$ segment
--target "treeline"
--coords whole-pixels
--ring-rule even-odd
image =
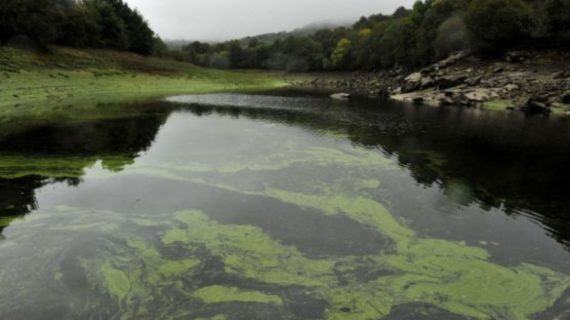
[[[44,48],[49,44],[56,44],[73,47],[84,48],[102,48],[133,52],[145,55],[152,54],[161,43],[140,13],[132,9],[121,0],[0,0],[0,42],[4,44],[22,38],[30,40],[37,45]]]
[[[425,65],[457,51],[469,51],[484,55],[491,55],[515,48],[570,48],[570,0],[426,0],[417,2],[412,9],[399,8],[391,15],[380,14],[362,18],[351,27],[319,31],[309,36],[291,36],[268,43],[252,38],[245,44],[238,40],[214,44],[193,42],[178,52],[178,57],[198,65],[219,68],[247,68],[280,69],[296,71],[347,70],[372,70],[397,66],[414,67]]]

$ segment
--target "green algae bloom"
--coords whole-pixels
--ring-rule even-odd
[[[103,154],[91,157],[36,157],[25,163],[17,156],[0,156],[1,178],[12,179],[37,175],[44,177],[87,177],[91,183],[87,189],[93,201],[81,199],[81,186],[73,197],[61,196],[17,222],[7,218],[0,220],[0,226],[9,228],[9,237],[0,244],[0,309],[21,304],[21,297],[36,297],[37,283],[46,283],[46,292],[71,292],[62,298],[62,304],[72,302],[79,306],[78,317],[97,314],[105,318],[130,319],[233,319],[244,311],[249,315],[266,314],[285,319],[310,318],[336,320],[377,320],[388,316],[400,306],[421,302],[464,318],[485,320],[498,317],[511,320],[529,320],[553,305],[570,286],[568,275],[529,263],[504,265],[497,262],[490,251],[461,242],[424,236],[395,214],[392,200],[380,190],[389,186],[385,179],[396,172],[393,161],[372,150],[338,142],[336,137],[306,141],[294,137],[272,144],[271,129],[252,136],[267,145],[260,151],[236,147],[240,156],[210,158],[197,151],[191,156],[182,153],[161,162],[148,155],[127,156]],[[326,233],[342,232],[347,223],[332,230],[308,228],[302,220],[289,221],[288,213],[294,212],[318,216],[321,222],[343,217],[335,223],[352,222],[360,229],[386,239],[384,246],[365,252],[338,254],[333,250],[312,255],[304,246],[303,239],[323,249],[333,244],[322,242]],[[425,154],[435,171],[446,161],[436,153]],[[146,197],[163,200],[160,204],[138,202]],[[309,304],[310,314],[293,313]],[[268,221],[267,216],[285,215],[282,220]],[[95,313],[103,307],[109,310],[108,314]],[[218,192],[226,197],[212,199]],[[178,199],[179,195],[187,196],[190,200]],[[313,236],[314,229],[324,234]],[[90,289],[87,294],[77,287]],[[106,195],[102,201],[96,194]]]
[[[214,286],[199,289],[192,295],[197,298],[198,298],[207,303],[241,302],[250,303],[264,303],[281,305],[283,302],[279,296],[265,294],[257,291],[243,290],[234,287]]]

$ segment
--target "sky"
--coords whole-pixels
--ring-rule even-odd
[[[356,20],[360,16],[378,13],[392,13],[397,7],[402,6],[410,7],[415,0],[125,0],[132,7],[137,8],[149,22],[154,31],[158,33],[163,39],[172,40],[186,40],[219,41],[272,32],[292,30],[315,22]]]

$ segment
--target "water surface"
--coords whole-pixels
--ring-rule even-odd
[[[223,94],[172,97],[161,101],[103,106],[64,121],[18,120],[0,130],[0,319],[364,319],[567,319],[570,314],[570,212],[568,208],[570,168],[570,123],[562,118],[533,118],[471,109],[415,107],[372,100],[335,101],[316,95],[283,92],[257,95]]]

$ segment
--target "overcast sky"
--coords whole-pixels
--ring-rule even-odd
[[[410,7],[414,0],[125,0],[130,5],[138,9],[149,22],[152,28],[164,39],[205,40],[225,40],[250,35],[294,29],[315,22],[334,20],[342,20],[355,19],[363,15],[369,15],[373,13],[392,13],[399,5]]]

